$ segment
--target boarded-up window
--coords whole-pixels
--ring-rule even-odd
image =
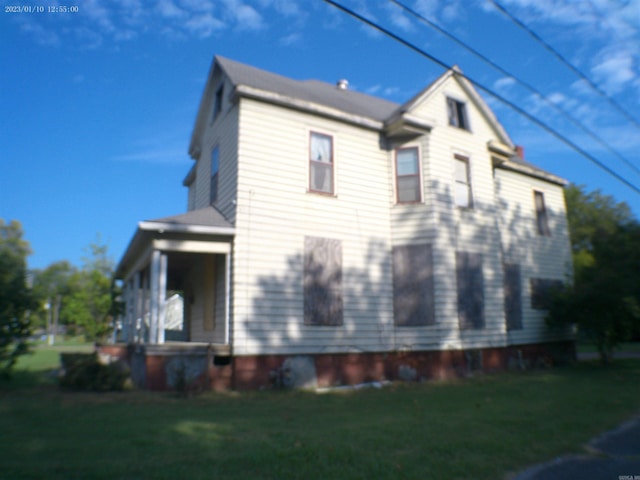
[[[399,326],[415,326],[430,325],[435,323],[435,305],[432,249],[430,245],[406,245],[393,247],[392,251],[393,259],[394,316],[395,324]]]
[[[482,262],[482,255],[468,252],[456,252],[456,270],[458,305],[458,316],[460,329],[479,329],[484,328],[484,300]]]
[[[563,280],[553,279],[530,278],[531,298],[531,308],[541,310],[549,310],[554,291],[563,289]]]
[[[304,254],[304,320],[306,325],[320,325],[329,326],[342,325],[343,321],[342,276],[342,252],[340,240],[314,237],[305,237]]]
[[[521,294],[521,283],[520,266],[517,264],[503,263],[503,270],[504,294],[505,309],[505,313],[507,330],[515,330],[523,328],[522,321]]]
[[[548,214],[545,203],[544,194],[538,191],[534,191],[534,199],[536,212],[537,234],[544,236],[550,236],[551,234],[549,224]]]

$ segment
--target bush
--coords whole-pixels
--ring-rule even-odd
[[[61,387],[75,390],[105,392],[106,391],[123,391],[128,374],[119,364],[111,364],[105,365],[99,362],[96,352],[88,354],[82,353],[61,353],[61,361],[63,370],[63,374],[60,380]]]

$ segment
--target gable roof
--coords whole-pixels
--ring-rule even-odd
[[[233,95],[252,98],[357,124],[364,127],[382,131],[389,136],[407,134],[421,134],[432,129],[428,122],[412,114],[416,106],[432,95],[450,78],[457,82],[493,129],[502,144],[514,153],[515,145],[490,108],[457,66],[445,72],[427,87],[405,103],[401,104],[352,90],[339,88],[335,85],[317,80],[295,80],[220,56],[215,56],[206,84],[193,131],[189,151],[194,159],[199,155],[198,140],[201,136],[207,123],[209,104],[212,100],[212,93],[214,77],[222,73],[233,87]],[[509,164],[516,171],[560,184],[566,184],[567,182],[521,159],[515,155],[511,155],[511,160],[495,166],[507,168]]]
[[[352,114],[367,117],[382,122],[398,108],[397,103],[348,89],[341,89],[334,85],[318,80],[295,80],[234,61],[217,55],[214,60],[226,74],[234,87],[245,86],[337,109]]]

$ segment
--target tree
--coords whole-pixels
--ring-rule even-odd
[[[13,366],[20,355],[27,353],[27,339],[30,334],[30,327],[28,313],[35,305],[31,291],[27,284],[26,257],[31,253],[28,242],[22,239],[23,232],[20,223],[15,220],[8,224],[0,218],[0,376],[6,377],[10,375]]]
[[[629,339],[640,323],[640,226],[625,203],[617,203],[613,198],[598,191],[586,193],[584,187],[572,186],[566,188],[567,213],[573,253],[574,267],[573,284],[555,295],[547,319],[549,325],[577,324],[580,332],[595,343],[603,363],[608,363],[616,346],[620,343]]]
[[[91,340],[102,340],[111,332],[113,322],[112,309],[112,279],[114,267],[114,263],[108,255],[108,246],[100,244],[99,237],[97,242],[89,246],[90,256],[84,258],[84,264],[81,270],[75,272],[70,276],[68,284],[68,293],[63,300],[61,315],[64,323],[77,326],[84,332],[86,337]]]
[[[47,331],[51,334],[56,332],[63,300],[70,292],[70,279],[77,270],[68,261],[64,260],[50,264],[45,270],[37,270],[33,272],[33,292],[38,304],[38,309],[32,313],[32,326],[47,327]],[[53,340],[52,335],[49,339]]]

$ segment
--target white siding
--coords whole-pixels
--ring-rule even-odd
[[[523,330],[513,330],[509,332],[509,341],[512,345],[566,338],[570,336],[570,330],[551,332],[545,328],[544,311],[531,309],[530,278],[558,279],[566,282],[570,277],[572,269],[571,256],[563,188],[556,185],[511,171],[496,169],[495,176],[496,193],[500,206],[500,226],[505,262],[521,264],[522,306]],[[550,236],[541,236],[537,232],[534,191],[543,192],[549,218]]]
[[[378,133],[250,100],[241,99],[238,205],[234,251],[234,354],[351,351],[378,351],[390,348],[392,319],[390,249],[389,235],[390,172],[387,152],[381,149]],[[303,319],[302,258],[305,236],[325,237],[340,240],[343,254],[343,276],[344,324],[338,327],[305,326]],[[335,196],[309,193],[309,131],[324,133],[333,136]]]

